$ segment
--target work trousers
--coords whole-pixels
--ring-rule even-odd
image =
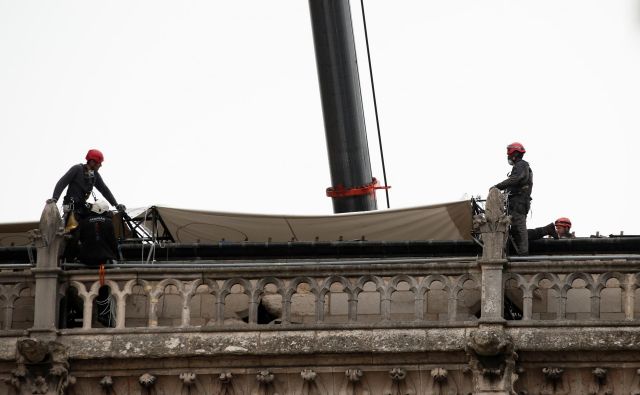
[[[511,197],[509,200],[509,213],[511,216],[511,223],[510,234],[514,241],[518,255],[528,255],[529,251],[528,235],[526,222],[526,218],[530,208],[530,198],[527,196],[521,196],[517,195]]]

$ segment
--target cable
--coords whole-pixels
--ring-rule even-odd
[[[364,4],[364,0],[360,0],[363,22],[367,52],[368,63],[372,90],[374,107],[375,115],[378,137],[382,166],[383,173],[384,185],[386,187],[388,186],[387,180],[385,163],[382,142],[376,96],[372,66],[369,43],[367,26],[365,12]],[[385,190],[387,204],[387,208],[390,208],[389,195],[388,188],[384,188]]]

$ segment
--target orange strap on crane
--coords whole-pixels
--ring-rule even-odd
[[[373,178],[371,183],[367,184],[363,186],[351,188],[345,188],[342,184],[334,187],[327,188],[326,193],[327,197],[338,198],[356,196],[360,196],[370,194],[374,194],[375,190],[382,189],[388,189],[392,187],[388,186],[379,186],[379,181],[375,178]]]

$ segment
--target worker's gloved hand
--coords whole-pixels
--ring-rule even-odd
[[[116,206],[116,210],[121,213],[125,212],[126,210],[126,206],[123,204],[117,204]]]
[[[53,203],[57,203],[57,200],[53,198],[49,198],[51,199],[47,199],[46,202],[48,204]]]

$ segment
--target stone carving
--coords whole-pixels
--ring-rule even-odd
[[[229,372],[223,372],[219,374],[218,379],[214,384],[212,393],[222,395],[239,395],[242,393],[235,389],[233,382],[233,375]]]
[[[102,380],[100,382],[101,387],[106,388],[112,388],[113,386],[113,380],[111,376],[104,376]]]
[[[252,395],[279,395],[281,392],[276,389],[275,380],[275,375],[268,370],[260,370],[256,376],[256,379],[258,383],[258,387],[253,391],[252,390]]]
[[[139,384],[145,388],[149,388],[151,387],[155,384],[156,380],[156,377],[148,373],[145,373],[139,377]]]
[[[347,369],[345,372],[345,379],[339,391],[339,395],[370,395],[371,393],[365,380],[363,380],[363,374],[362,370],[358,369]]]
[[[505,214],[505,200],[503,194],[496,188],[491,188],[488,195],[485,206],[485,213],[481,214],[475,215],[473,219],[473,227],[475,231],[480,233],[483,244],[483,260],[502,259],[506,258],[505,247],[507,239],[508,227],[511,221],[511,217]]]
[[[301,376],[303,380],[301,389],[299,393],[301,395],[323,395],[328,393],[325,388],[322,382],[317,377],[317,373],[313,370],[309,369],[305,369],[301,371]]]
[[[113,380],[111,376],[104,376],[99,383],[103,390],[105,395],[110,395],[114,394],[113,389]]]
[[[389,375],[391,379],[391,383],[385,389],[383,393],[385,395],[413,395],[417,393],[413,384],[407,377],[407,371],[402,368],[394,368],[389,371]]]
[[[640,395],[640,369],[637,369],[636,372],[636,376],[633,381],[633,385],[632,388],[633,388],[630,393],[630,395]]]
[[[144,388],[142,394],[151,395],[151,394],[155,394],[154,387],[154,386],[156,382],[156,377],[148,373],[144,373],[144,374],[140,376],[138,380],[140,385]]]
[[[65,394],[69,386],[75,384],[75,378],[69,374],[68,352],[65,346],[57,342],[34,339],[20,339],[17,343],[16,363],[17,367],[12,373],[11,378],[2,380],[9,386],[14,388],[16,393],[20,395],[33,394],[60,395]]]
[[[561,395],[570,394],[570,388],[568,382],[566,384],[563,376],[564,370],[560,368],[548,367],[541,369],[544,376],[544,382],[541,388],[540,395]]]
[[[588,395],[612,395],[613,391],[612,387],[607,383],[607,369],[601,368],[596,368],[591,372],[594,378],[594,382],[589,386]]]
[[[511,338],[505,333],[503,327],[484,327],[474,331],[470,335],[466,345],[465,350],[469,358],[469,363],[473,376],[474,391],[480,393],[502,391],[506,394],[515,394],[514,385],[518,377],[515,367],[516,361],[518,357]]]
[[[194,385],[196,380],[196,374],[191,372],[184,372],[186,373],[182,373],[179,375],[179,379],[183,382],[183,385],[189,387]]]
[[[447,370],[442,368],[436,368],[432,369],[430,373],[432,378],[431,386],[431,390],[434,395],[457,395],[458,391],[457,386],[454,380],[450,379]]]
[[[39,229],[29,231],[29,236],[34,243],[38,251],[37,256],[37,266],[40,268],[53,268],[57,267],[58,258],[61,254],[64,244],[64,226],[58,209],[55,203],[48,203],[42,212],[39,224]]]
[[[184,372],[179,375],[179,379],[181,380],[183,384],[182,388],[181,395],[202,394],[208,392],[204,388],[202,384],[198,379],[198,377],[195,373],[191,372]]]

